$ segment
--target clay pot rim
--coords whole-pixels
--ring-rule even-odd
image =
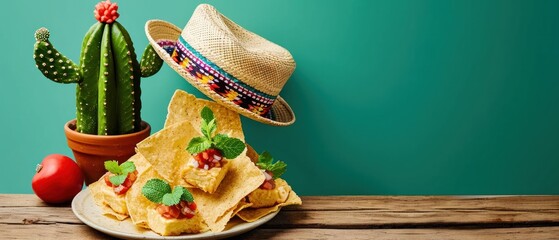
[[[147,132],[151,132],[151,128],[150,124],[144,121],[141,122],[142,130],[135,132],[126,134],[112,135],[97,135],[93,134],[81,133],[76,131],[76,119],[69,120],[64,126],[64,130],[67,136],[68,137],[74,139],[78,138],[85,142],[96,143],[106,141],[110,139],[121,139],[127,141],[124,139],[129,139],[133,141],[138,138],[141,138]]]

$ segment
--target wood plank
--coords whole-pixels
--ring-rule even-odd
[[[341,197],[342,201],[337,201],[338,197],[307,197],[303,206],[287,207],[267,225],[275,227],[316,227],[331,226],[337,228],[372,228],[418,226],[428,227],[449,226],[475,226],[485,224],[496,224],[500,226],[506,224],[517,224],[517,226],[528,226],[539,224],[546,226],[554,226],[559,224],[559,201],[555,201],[556,197],[520,197],[525,204],[519,204],[517,198],[479,199],[455,199],[451,197],[411,197],[409,201],[407,197]],[[39,207],[4,206],[13,204],[14,197],[0,208],[0,223],[18,224],[26,220],[47,223],[57,222],[66,223],[80,223],[68,207],[60,207],[46,206],[35,197],[22,196],[22,205],[35,204]],[[333,202],[350,202],[352,206],[365,206],[360,208],[341,207],[335,210]],[[382,201],[387,203],[375,205],[373,209],[369,202]],[[443,199],[448,199],[456,205],[449,204]],[[355,198],[355,205],[350,201]],[[510,200],[517,204],[509,204]],[[538,209],[538,202],[542,202]],[[322,205],[326,209],[319,209]]]
[[[373,228],[417,226],[429,227],[445,226],[460,226],[490,224],[505,225],[517,224],[521,226],[538,224],[549,225],[559,225],[559,211],[504,211],[482,210],[454,211],[456,210],[439,211],[419,210],[409,211],[364,210],[318,211],[282,211],[271,221],[266,224],[267,226],[280,227],[323,227],[330,226],[336,228]],[[37,223],[80,223],[69,207],[1,207],[0,212],[0,223],[18,224],[27,221],[33,221]]]
[[[296,229],[272,229],[258,228],[242,235],[236,237],[236,239],[303,239],[334,239],[338,240],[343,239],[352,239],[359,240],[363,239],[388,240],[400,239],[419,240],[435,240],[439,239],[452,240],[471,240],[494,239],[523,239],[556,240],[559,235],[559,227],[534,227],[530,228],[505,228],[483,229],[306,229],[302,228]],[[36,239],[44,238],[49,239],[55,237],[62,239],[72,238],[73,239],[110,239],[110,237],[84,225],[64,224],[34,225],[20,225],[0,224],[0,229],[2,233],[2,238],[9,239],[27,239],[31,238]]]
[[[56,238],[61,239],[111,239],[111,237],[95,230],[85,225],[77,224],[61,224],[58,223],[54,224],[36,224],[30,225],[8,224],[0,224],[1,239],[52,239]]]
[[[303,205],[284,208],[286,210],[294,209],[299,210],[355,210],[359,209],[380,210],[420,210],[425,209],[438,210],[460,209],[458,210],[477,209],[504,210],[559,210],[559,196],[517,196],[495,197],[485,197],[481,196],[477,197],[445,196],[302,196]]]
[[[48,207],[50,206],[45,203],[35,195],[33,194],[0,194],[0,207],[7,207],[5,206],[11,207],[22,206],[20,207],[31,206],[41,206]],[[65,204],[61,206],[70,206],[69,204]],[[53,206],[57,206],[55,205],[50,205]]]
[[[72,212],[71,208],[67,207],[0,207],[0,224],[26,224],[30,223],[39,224],[70,223],[77,224],[81,224],[81,222]]]
[[[303,206],[292,206],[284,208],[285,212],[292,209],[301,210],[348,210],[367,209],[371,210],[384,209],[388,210],[393,209],[399,210],[420,209],[446,210],[451,209],[477,209],[481,208],[497,210],[501,209],[532,210],[559,209],[559,196],[518,196],[496,197],[482,197],[438,196],[303,196]],[[0,194],[0,207],[9,206],[37,206],[52,207],[43,202],[33,194]]]
[[[274,219],[261,227],[240,237],[242,239],[413,239],[556,239],[559,234],[559,197],[551,196],[537,196],[503,197],[496,198],[480,197],[471,198],[440,196],[429,197],[417,196],[345,196],[317,197],[303,197],[304,205],[284,208]],[[7,239],[50,237],[68,237],[76,239],[105,239],[109,237],[82,224],[73,214],[68,206],[52,206],[45,204],[33,195],[0,195],[0,233]]]
[[[535,225],[550,226],[559,226],[559,211],[546,212],[490,211],[477,210],[465,211],[442,211],[432,212],[428,210],[422,211],[391,211],[360,210],[358,211],[282,211],[271,221],[265,224],[270,227],[279,227],[283,228],[294,227],[307,227],[318,228],[322,227],[343,228],[389,228],[422,227],[429,228],[446,226],[463,227],[469,226],[474,227],[485,225],[493,227],[505,226],[531,226]]]
[[[307,229],[303,228],[293,229],[268,229],[260,228],[236,237],[235,239],[272,239],[291,240],[322,239],[326,240],[330,239],[335,240],[347,239],[354,240],[367,240],[371,239],[380,240],[396,240],[400,239],[413,240],[479,240],[490,239],[495,240],[499,239],[516,240],[534,239],[543,240],[557,240],[559,235],[559,227],[533,227],[529,228],[504,228],[482,229]]]

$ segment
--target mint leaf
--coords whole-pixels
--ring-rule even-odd
[[[183,187],[179,187],[183,189],[183,191],[180,197],[181,199],[181,200],[189,202],[194,202],[194,199],[192,195],[189,190]]]
[[[123,174],[128,175],[126,174],[131,173],[135,171],[136,169],[134,162],[130,161],[123,162],[120,166],[122,173]]]
[[[266,151],[263,152],[263,153],[259,155],[258,163],[260,163],[266,165],[272,164],[273,160],[274,160],[270,153]]]
[[[202,109],[201,114],[202,120],[201,125],[201,129],[203,134],[209,139],[211,139],[217,128],[216,121],[215,117],[212,110],[206,106]]]
[[[201,130],[204,135],[206,138],[211,139],[217,128],[216,124],[214,123],[216,122],[215,119],[210,120],[212,121],[206,122],[205,120],[201,122]]]
[[[171,193],[171,188],[168,183],[163,180],[159,179],[151,179],[146,182],[142,189],[142,193],[146,198],[155,203],[162,203],[164,197],[167,193]]]
[[[185,188],[181,186],[175,186],[175,187],[172,192],[173,193],[168,193],[163,196],[162,202],[164,205],[171,206],[178,204],[179,204],[180,200],[184,200],[186,201],[191,200],[188,202],[192,202],[193,200],[192,196],[189,191]],[[191,199],[187,199],[189,197],[184,195],[189,195]],[[183,195],[184,197],[186,199],[183,199]]]
[[[213,139],[213,143],[217,145],[219,143],[223,141],[228,138],[230,138],[225,134],[219,134],[215,135]]]
[[[227,137],[223,139],[216,143],[216,147],[222,152],[225,158],[229,159],[233,159],[235,158],[243,152],[245,148],[245,143],[240,140],[241,139]]]
[[[285,173],[287,165],[286,163],[282,161],[278,161],[274,163],[273,164],[274,159],[269,152],[265,151],[263,153],[259,155],[259,160],[256,164],[259,168],[272,172],[273,176],[273,180],[278,178]]]
[[[175,188],[174,188],[172,193],[174,197],[175,197],[180,200],[182,195],[186,189],[184,187],[180,186],[175,186]]]
[[[188,145],[187,150],[189,152],[194,155],[195,154],[199,153],[211,147],[211,141],[204,137],[196,137],[192,139],[191,140]]]
[[[163,196],[161,203],[167,206],[172,206],[178,204],[180,201],[180,196],[177,197],[177,196],[171,193],[168,193]]]
[[[105,161],[104,164],[105,169],[114,174],[121,174],[122,172],[120,167],[119,166],[118,162],[115,160],[108,160],[110,161]]]
[[[109,177],[109,181],[114,185],[117,186],[122,184],[125,180],[129,173],[133,172],[136,170],[135,165],[132,161],[127,161],[123,163],[119,166],[117,161],[113,160],[109,160],[111,161],[105,161],[104,163],[105,169],[106,169],[111,173],[115,175]]]
[[[271,168],[270,170],[273,174],[273,179],[277,179],[278,178],[285,173],[287,165],[287,164],[282,161],[277,161],[279,162],[274,163]]]
[[[234,138],[230,138],[224,134],[218,134],[214,137],[212,137],[217,130],[217,126],[215,117],[211,109],[206,106],[201,110],[201,115],[202,119],[200,128],[204,137],[199,137],[193,138],[189,143],[187,149],[190,153],[194,155],[206,150],[212,147],[216,148],[222,152],[224,157],[229,159],[233,159],[243,152],[245,148],[245,144],[241,140]]]
[[[205,106],[201,111],[201,115],[202,119],[208,123],[212,121],[211,120],[215,119],[213,112],[209,107]]]
[[[123,184],[127,176],[127,174],[123,174],[121,175],[114,175],[109,177],[110,182],[115,186],[117,186]]]

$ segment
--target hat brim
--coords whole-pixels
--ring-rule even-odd
[[[149,42],[157,53],[167,64],[192,85],[207,96],[226,107],[240,114],[256,121],[276,126],[287,126],[293,124],[295,121],[295,116],[291,108],[285,100],[279,96],[276,99],[271,107],[271,118],[264,117],[239,106],[223,97],[210,89],[208,85],[201,83],[191,75],[181,66],[173,60],[170,54],[162,47],[157,43],[162,40],[173,41],[177,41],[180,35],[182,30],[171,23],[161,20],[150,20],[146,22],[145,31]]]

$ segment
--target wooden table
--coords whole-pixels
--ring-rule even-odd
[[[241,239],[403,239],[559,239],[559,196],[468,197],[434,196],[310,196],[302,198],[304,205],[286,207],[271,221],[252,231],[237,237]],[[48,206],[33,195],[24,195],[0,194],[0,239],[18,239],[22,238],[35,239],[106,239],[110,237],[99,232],[80,222],[73,214],[69,206]]]

